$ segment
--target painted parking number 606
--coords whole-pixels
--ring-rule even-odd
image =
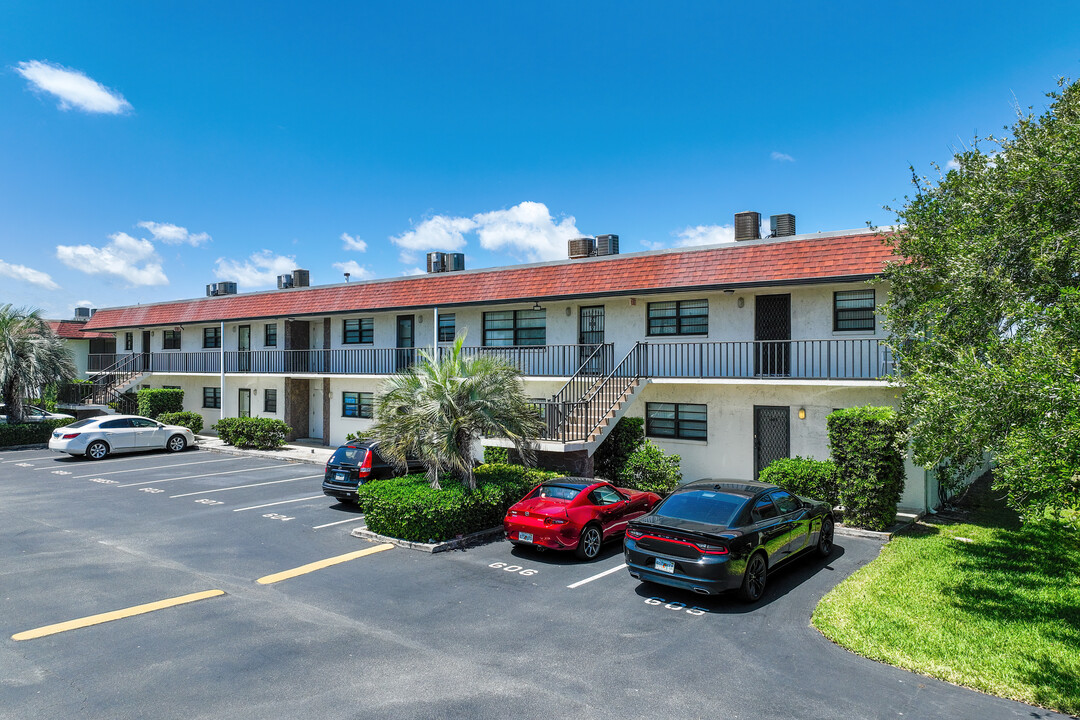
[[[686,604],[678,601],[669,602],[664,598],[654,596],[649,598],[645,599],[645,603],[650,605],[657,606],[663,605],[666,609],[678,611],[683,610],[690,615],[701,616],[705,614],[707,610],[703,608],[695,606],[687,608]]]
[[[489,564],[489,567],[496,569],[501,569],[508,572],[515,573],[524,576],[532,576],[537,574],[539,570],[523,568],[522,566],[513,565],[502,562],[496,562]]]

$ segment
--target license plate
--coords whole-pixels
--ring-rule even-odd
[[[533,534],[529,533],[519,532],[518,535],[518,540],[524,542],[533,542]]]
[[[346,474],[342,472],[336,472],[335,475],[335,480],[339,482],[344,482],[346,479]]]
[[[657,570],[669,573],[674,573],[674,562],[672,561],[657,558],[655,561],[655,567]]]

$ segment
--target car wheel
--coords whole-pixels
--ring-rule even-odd
[[[602,542],[602,535],[600,529],[595,525],[587,525],[581,534],[576,552],[578,558],[586,560],[593,560],[599,555]]]
[[[821,557],[828,557],[831,553],[833,548],[834,528],[834,523],[831,517],[825,516],[820,529],[816,552]]]
[[[85,456],[92,460],[99,460],[104,458],[108,455],[109,451],[108,445],[104,442],[99,440],[91,443],[87,448],[85,452]]]
[[[756,553],[748,560],[740,593],[744,602],[751,603],[757,602],[764,595],[767,577],[767,566],[764,554]]]
[[[167,440],[166,447],[167,452],[179,452],[185,449],[187,445],[187,442],[185,437],[181,435],[174,435]]]

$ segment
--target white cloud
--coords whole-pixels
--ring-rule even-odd
[[[773,151],[771,154],[771,158],[775,161],[784,162],[795,162],[795,158],[788,154],[777,151]]]
[[[734,242],[734,225],[700,225],[699,226],[689,227],[675,233],[679,240],[675,243],[676,247],[684,247]]]
[[[34,284],[49,290],[58,290],[60,286],[52,280],[51,276],[46,273],[23,265],[13,264],[0,260],[0,275],[6,276]]]
[[[206,232],[194,233],[189,233],[188,229],[169,223],[160,223],[149,221],[141,221],[137,225],[148,230],[156,241],[172,245],[185,243],[197,247],[211,240],[211,236]]]
[[[152,243],[148,240],[135,238],[122,232],[109,235],[111,242],[101,248],[89,245],[63,246],[56,246],[56,255],[65,264],[72,268],[91,275],[114,275],[127,281],[133,286],[148,285],[168,285],[169,281],[162,268],[161,259],[155,251]]]
[[[343,232],[340,237],[343,242],[343,249],[361,252],[365,252],[367,249],[367,243],[358,237],[349,235],[348,233]]]
[[[75,307],[81,307],[94,308],[94,303],[89,300],[81,300],[75,303]]]
[[[415,267],[408,270],[402,272],[402,275],[408,277],[415,276],[419,276],[427,274],[425,268]]]
[[[366,267],[361,265],[355,261],[352,260],[343,262],[333,263],[333,267],[338,269],[343,273],[350,273],[350,280],[366,280],[375,278],[375,273]]]
[[[218,258],[214,270],[215,276],[220,280],[236,281],[243,288],[255,288],[276,285],[277,276],[290,273],[297,267],[295,256],[284,256],[276,255],[267,248],[251,255],[246,261],[238,261],[225,258]]]
[[[947,170],[958,169],[962,166],[960,164],[955,157],[948,161],[946,166]]]
[[[131,105],[119,93],[109,90],[80,71],[69,69],[59,65],[41,61],[19,62],[15,70],[32,84],[34,88],[51,94],[60,99],[60,109],[65,110],[76,108],[90,113],[121,114],[131,109]]]
[[[408,263],[415,261],[416,253],[430,251],[457,251],[466,245],[464,233],[474,229],[477,223],[468,218],[437,215],[423,221],[412,230],[389,239],[403,249],[400,255],[401,262]]]

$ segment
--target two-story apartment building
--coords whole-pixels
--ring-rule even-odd
[[[647,436],[667,451],[681,455],[684,478],[750,478],[776,457],[828,457],[826,416],[835,409],[866,404],[896,405],[899,390],[891,381],[893,367],[877,312],[887,292],[878,280],[891,251],[870,231],[846,231],[658,251],[214,297],[99,310],[84,329],[116,334],[117,354],[89,359],[118,390],[137,387],[178,387],[185,390],[185,408],[202,413],[208,426],[223,416],[249,415],[281,418],[296,436],[334,445],[370,425],[374,398],[388,375],[414,361],[417,348],[444,348],[464,334],[467,353],[500,355],[517,365],[548,424],[541,445],[546,463],[588,473],[591,454],[622,415],[644,417]],[[902,508],[921,510],[937,502],[933,477],[910,463]]]

